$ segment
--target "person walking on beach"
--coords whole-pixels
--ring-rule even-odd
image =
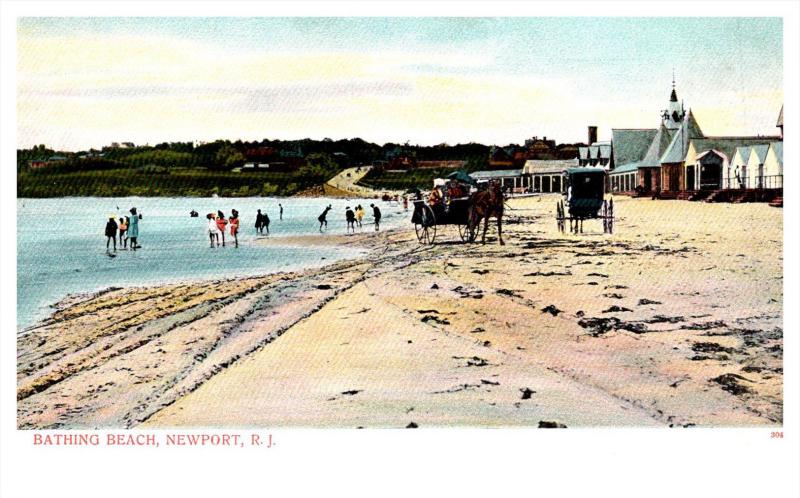
[[[215,217],[213,213],[207,213],[207,231],[210,241],[210,248],[214,248],[215,240],[217,245],[219,247],[219,240],[218,235],[219,231],[217,226]]]
[[[128,226],[127,217],[120,217],[118,226],[119,232],[119,243],[122,248],[126,250],[127,248],[127,236],[126,234]]]
[[[225,247],[225,229],[228,222],[225,218],[224,213],[220,210],[217,215],[216,222],[218,230],[221,235],[222,243],[222,247]]]
[[[118,226],[113,216],[108,219],[105,229],[105,234],[107,238],[106,245],[107,253],[109,250],[109,243],[113,241],[114,252],[118,251],[116,242]]]
[[[354,234],[355,228],[355,214],[353,210],[348,206],[345,213],[346,217],[347,228],[346,229],[347,233],[350,233],[351,227]]]
[[[257,212],[255,223],[255,227],[257,235],[262,234],[263,232],[263,216],[260,209],[258,209]]]
[[[279,220],[282,221],[283,217],[283,208],[281,203],[279,203]]]
[[[379,227],[381,216],[381,212],[377,205],[372,204],[370,205],[373,209],[373,212],[375,228],[375,231],[379,231]]]
[[[360,204],[356,207],[355,211],[355,215],[356,221],[360,229],[362,226],[362,220],[364,216],[365,212],[364,213],[364,209]]]
[[[138,241],[139,230],[138,223],[142,216],[137,213],[137,207],[130,208],[131,217],[129,219],[128,227],[127,231],[130,242],[130,246],[131,250],[135,251],[139,248]]]
[[[320,215],[319,214],[318,220],[320,223],[319,231],[322,232],[322,230],[323,224],[327,230],[327,213],[332,209],[332,205],[328,205]]]
[[[265,212],[262,216],[262,234],[264,229],[265,231],[266,229],[266,235],[270,234],[269,228],[270,222],[271,221],[267,213]]]

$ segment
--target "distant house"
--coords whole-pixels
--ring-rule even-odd
[[[29,161],[29,167],[32,169],[40,169],[54,166],[65,162],[68,159],[64,156],[58,155],[53,155],[46,159],[38,159]]]
[[[501,186],[516,189],[523,188],[522,175],[522,171],[519,169],[512,169],[508,170],[501,170],[479,171],[470,173],[470,176],[479,183],[492,180],[499,181]]]
[[[493,170],[502,170],[514,167],[514,159],[513,155],[514,151],[508,151],[503,148],[494,146],[490,149],[489,168]]]
[[[611,142],[605,141],[603,142],[596,142],[592,143],[588,146],[583,146],[578,148],[578,154],[579,166],[592,166],[603,167],[607,169],[611,168],[611,163],[612,151]]]
[[[417,168],[417,163],[416,158],[409,154],[402,154],[395,156],[390,160],[389,159],[386,169],[395,171],[399,170],[404,171]]]
[[[304,164],[304,160],[301,158],[284,158],[277,156],[268,162],[263,162],[247,161],[241,168],[241,172],[292,172],[297,170]]]
[[[578,166],[578,159],[566,160],[535,160],[526,161],[522,171],[525,189],[543,193],[554,192],[563,192],[564,188],[562,178],[564,170]]]
[[[245,150],[245,156],[248,161],[255,162],[265,162],[271,159],[275,158],[279,155],[277,150],[273,147],[253,147]]]

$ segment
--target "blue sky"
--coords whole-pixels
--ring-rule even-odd
[[[19,21],[18,98],[20,146],[43,142],[71,149],[102,145],[108,140],[146,142],[224,138],[343,138],[357,136],[370,140],[427,143],[477,141],[492,143],[520,142],[531,135],[547,135],[566,142],[584,140],[586,124],[598,124],[602,138],[613,127],[655,127],[658,123],[658,111],[666,105],[674,66],[679,96],[695,111],[706,134],[774,134],[774,122],[782,101],[782,21],[778,18],[26,18]],[[125,119],[93,118],[97,113],[111,111],[129,116]]]

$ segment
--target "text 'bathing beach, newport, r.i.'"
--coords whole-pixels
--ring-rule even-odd
[[[107,429],[138,444],[124,429],[404,428],[783,427],[783,25],[780,18],[379,18],[79,18],[24,17],[17,24],[17,320],[16,409],[18,429]],[[194,444],[185,433],[158,432],[156,443]],[[254,432],[259,444],[273,444],[269,432]]]

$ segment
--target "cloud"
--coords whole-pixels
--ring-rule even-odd
[[[18,134],[20,147],[43,142],[66,150],[100,146],[111,141],[158,142],[166,140],[191,140],[323,137],[429,143],[478,141],[501,144],[538,134],[565,140],[583,139],[587,124],[599,125],[602,134],[614,127],[653,127],[658,125],[658,112],[666,102],[655,99],[644,108],[640,97],[630,95],[632,85],[641,92],[651,91],[652,75],[641,74],[624,89],[599,85],[590,72],[566,72],[561,75],[500,64],[492,51],[451,47],[436,50],[410,45],[407,50],[367,48],[360,51],[313,48],[301,50],[244,49],[167,36],[121,34],[44,36],[23,31],[18,34]],[[772,133],[768,122],[780,107],[782,91],[773,89],[714,88],[715,82],[704,77],[694,88],[687,85],[687,94],[704,95],[704,100],[693,105],[704,131],[719,134]]]

